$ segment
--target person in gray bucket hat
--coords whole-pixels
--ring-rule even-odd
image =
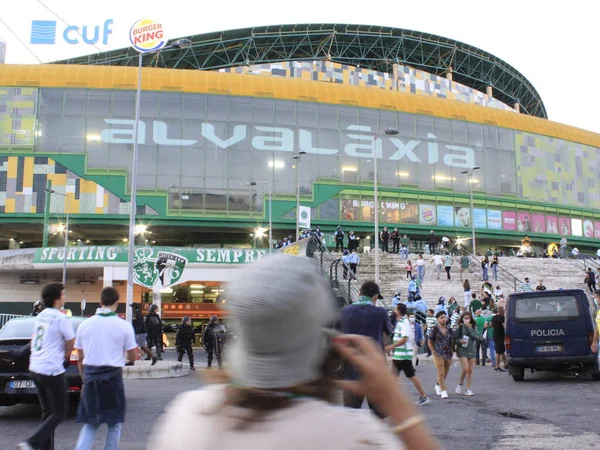
[[[336,450],[377,448],[387,450],[409,447],[419,450],[439,448],[428,428],[388,369],[384,355],[369,339],[362,336],[339,335],[331,327],[339,318],[331,289],[326,278],[318,272],[315,262],[309,258],[276,253],[237,270],[230,283],[226,286],[228,318],[238,337],[225,354],[224,371],[205,371],[206,377],[220,377],[217,384],[210,384],[199,390],[180,394],[161,417],[147,448],[154,450],[176,448],[183,450],[233,449],[288,450],[322,449]],[[344,389],[365,391],[387,414],[394,429],[377,419],[367,410],[349,409],[334,405],[336,397],[336,385]],[[364,380],[351,383],[333,380],[343,360],[356,366]]]

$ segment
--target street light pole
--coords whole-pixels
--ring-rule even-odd
[[[472,236],[472,253],[474,257],[476,254],[476,240],[474,220],[474,208],[473,193],[473,189],[472,176],[474,171],[480,169],[479,165],[461,172],[463,174],[467,174],[467,181],[469,185],[470,197],[470,217]]]
[[[133,134],[134,138],[133,149],[131,173],[130,204],[130,211],[128,241],[128,255],[127,278],[126,303],[129,307],[133,302],[133,276],[135,245],[135,234],[137,201],[137,186],[138,154],[139,150],[138,137],[141,95],[142,77],[142,58],[144,53],[140,51],[138,57],[138,67],[134,123]],[[157,52],[171,48],[186,48],[192,45],[191,39],[179,39],[170,45],[160,48]],[[126,306],[126,321],[132,322],[132,309]]]
[[[375,259],[375,282],[380,283],[379,274],[379,254],[380,250],[379,245],[379,212],[378,189],[378,169],[377,162],[378,154],[377,141],[382,133],[389,136],[397,135],[399,133],[397,129],[388,128],[375,134],[373,142],[373,159],[374,181],[374,224]]]
[[[66,284],[67,260],[67,256],[69,237],[70,199],[68,195],[57,192],[55,190],[46,188],[47,202],[49,203],[51,194],[56,194],[61,196],[66,199],[66,219],[64,231],[65,235],[64,238],[64,252],[62,272],[62,283],[64,287]]]
[[[272,181],[250,181],[245,184],[248,186],[255,186],[261,184],[268,184],[268,200],[269,210],[268,217],[269,231],[268,235],[269,243],[269,254],[272,254]]]
[[[299,222],[300,192],[300,177],[299,179],[300,171],[299,173],[300,168],[300,164],[302,155],[306,154],[306,151],[298,151],[293,158],[297,161],[296,164],[297,185],[296,188],[296,236],[295,240],[298,241],[300,236],[299,227]]]

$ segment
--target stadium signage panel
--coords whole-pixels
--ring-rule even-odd
[[[136,247],[135,259],[155,260],[166,254],[174,261],[190,264],[242,264],[255,262],[268,253],[267,249],[182,248],[174,247]],[[95,263],[103,263],[107,265],[118,265],[127,263],[128,257],[128,248],[124,246],[81,246],[81,247],[69,247],[66,253],[68,263],[89,265]],[[64,248],[40,248],[36,249],[33,260],[34,265],[45,265],[62,264],[65,256]]]
[[[321,155],[335,155],[342,151],[350,157],[372,158],[375,153],[378,158],[394,161],[409,161],[415,163],[435,164],[442,162],[449,167],[468,168],[475,166],[475,150],[470,147],[437,142],[437,137],[429,132],[427,141],[415,139],[401,139],[397,137],[375,137],[370,127],[353,125],[346,128],[347,138],[354,141],[345,145],[342,150],[335,148],[319,148],[314,146],[313,134],[310,130],[282,127],[234,125],[230,136],[217,136],[214,125],[208,122],[202,123],[198,136],[182,139],[170,137],[168,124],[161,121],[152,121],[152,142],[161,146],[184,147],[196,146],[202,137],[222,150],[247,140],[254,150],[293,152],[298,150]],[[101,131],[100,136],[102,142],[113,144],[134,144],[134,120],[118,119],[103,119],[110,127]],[[144,121],[140,121],[137,138],[138,144],[145,145],[147,140],[146,131],[148,127]],[[391,154],[386,153],[384,158],[384,142],[388,143],[386,150],[391,147]]]
[[[130,29],[129,35],[131,44],[134,49],[141,53],[145,53],[159,50],[167,44],[168,39],[164,31],[163,23],[149,19],[142,19],[135,22]]]

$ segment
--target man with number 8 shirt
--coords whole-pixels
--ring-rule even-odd
[[[67,383],[64,373],[69,363],[70,356],[74,346],[75,334],[67,316],[60,311],[65,302],[64,293],[64,285],[60,283],[51,283],[43,287],[41,295],[43,304],[45,308],[36,318],[31,344],[31,353],[29,367],[39,398],[42,415],[42,421],[31,437],[17,446],[17,450],[28,450],[32,449],[53,450],[54,446],[54,432],[57,426],[63,421],[67,408]]]

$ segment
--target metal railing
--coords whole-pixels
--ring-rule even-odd
[[[518,278],[509,271],[503,268],[501,264],[498,264],[497,267],[498,281],[499,279],[503,285],[512,287],[513,292],[517,292],[517,287],[521,285],[524,282]],[[470,267],[472,271],[481,275],[483,274],[481,265],[482,261],[472,254],[469,254],[469,259]],[[488,279],[491,278],[492,273],[492,269],[490,266],[488,269]]]
[[[26,316],[14,314],[0,314],[0,329],[10,320],[14,318],[24,317]]]
[[[576,257],[571,255],[572,247],[566,246],[566,255],[567,255],[565,259],[570,259],[576,262],[577,265],[581,265],[582,270],[589,268],[595,269],[600,268],[600,261],[597,260],[597,256],[593,254],[585,253],[579,253]]]

